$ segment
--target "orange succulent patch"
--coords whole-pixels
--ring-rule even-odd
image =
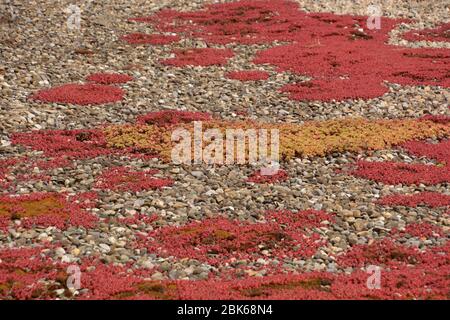
[[[296,279],[284,279],[280,278],[270,282],[258,284],[253,284],[242,288],[236,287],[232,289],[237,290],[244,298],[267,298],[267,297],[285,292],[297,292],[301,293],[307,291],[315,292],[320,297],[320,293],[327,294],[331,291],[330,287],[334,279],[325,275],[321,277],[319,275],[315,277]]]
[[[128,299],[136,299],[159,300],[172,300],[177,299],[178,295],[176,282],[149,281],[144,281],[136,283],[133,287],[128,290],[116,293],[112,298],[117,300]]]
[[[69,224],[90,227],[97,219],[83,209],[92,205],[89,202],[93,199],[84,199],[85,195],[80,195],[72,197],[68,197],[64,194],[50,193],[33,193],[35,194],[24,195],[16,197],[10,196],[4,196],[0,198],[0,217],[3,220],[21,220],[23,226],[30,227],[34,225],[51,226],[55,226],[61,229],[65,228]],[[77,202],[84,201],[84,203],[75,203]]]
[[[39,197],[35,199],[28,199],[19,203],[16,203],[12,201],[0,201],[0,215],[3,216],[7,215],[14,219],[17,219],[29,217],[35,217],[51,213],[66,217],[68,213],[63,210],[64,206],[64,203],[54,195],[51,195],[43,197]]]

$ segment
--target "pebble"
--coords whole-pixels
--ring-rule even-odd
[[[159,267],[161,271],[169,271],[171,269],[171,265],[167,262],[163,262]]]
[[[64,248],[60,247],[59,247],[55,249],[55,254],[58,256],[63,256],[66,252]]]
[[[151,260],[147,260],[142,263],[142,267],[149,269],[153,269],[155,266],[152,262]]]
[[[110,246],[106,244],[102,243],[100,244],[99,245],[99,246],[102,250],[103,251],[106,253],[109,253],[111,250]]]
[[[356,221],[355,219],[354,226],[356,231],[361,231],[365,230],[366,226],[368,225],[367,221],[361,219],[357,219]]]
[[[154,272],[156,273],[152,274],[151,278],[154,280],[163,280],[165,279],[164,275],[160,272]]]

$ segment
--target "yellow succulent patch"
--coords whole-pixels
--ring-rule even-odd
[[[430,121],[411,119],[389,120],[370,120],[358,118],[343,119],[320,121],[312,121],[301,124],[291,124],[265,123],[249,121],[227,121],[215,120],[202,122],[202,128],[203,132],[209,129],[218,129],[225,135],[226,129],[279,129],[280,145],[279,151],[281,159],[290,159],[294,157],[303,157],[322,156],[335,152],[356,152],[366,150],[374,150],[387,149],[391,147],[413,139],[422,139],[434,137],[445,137],[450,135],[450,126]],[[108,146],[115,148],[128,148],[145,149],[159,154],[163,160],[170,161],[171,151],[174,145],[170,138],[173,130],[182,128],[190,131],[193,139],[193,123],[186,123],[169,127],[160,127],[156,125],[118,125],[107,127],[105,131]]]
[[[289,159],[295,156],[323,156],[330,153],[337,152],[356,152],[364,150],[375,150],[386,149],[412,139],[420,139],[446,136],[450,134],[450,126],[436,123],[429,121],[419,121],[411,119],[399,120],[379,120],[373,121],[362,119],[343,119],[315,122],[308,122],[299,126],[285,125],[280,128],[280,151],[282,156]]]
[[[107,138],[108,147],[121,148],[127,148],[127,147],[143,149],[154,149],[158,150],[166,144],[166,141],[161,141],[159,140],[165,137],[165,132],[159,127],[152,125],[114,125],[105,128],[105,134]],[[169,142],[170,140],[170,134],[169,136]]]

